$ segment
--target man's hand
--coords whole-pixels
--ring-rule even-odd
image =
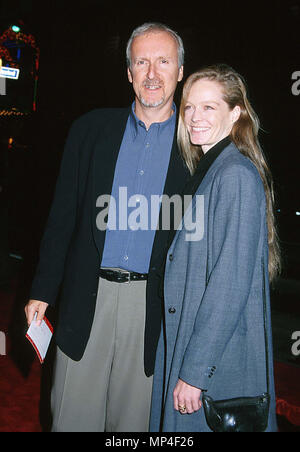
[[[178,411],[182,414],[187,414],[185,413],[191,414],[196,411],[200,409],[202,404],[200,398],[201,394],[201,390],[195,387],[190,385],[179,379],[177,383],[173,393],[174,405],[174,409]]]
[[[25,312],[27,320],[28,326],[30,326],[36,312],[37,312],[37,324],[39,327],[44,317],[48,304],[44,302],[37,300],[30,300],[26,306],[25,307]]]

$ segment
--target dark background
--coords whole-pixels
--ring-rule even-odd
[[[283,255],[283,273],[272,292],[274,342],[275,358],[299,365],[299,358],[291,355],[291,332],[300,330],[300,215],[299,181],[300,125],[299,116],[300,96],[292,95],[292,74],[300,69],[300,0],[247,1],[149,2],[104,2],[97,0],[86,0],[81,3],[64,0],[0,0],[0,36],[11,24],[20,24],[22,32],[34,35],[40,48],[40,63],[37,96],[37,111],[21,118],[1,116],[1,110],[15,108],[29,112],[33,98],[33,81],[30,73],[33,62],[33,51],[29,48],[21,48],[21,73],[19,81],[7,81],[7,96],[0,96],[0,218],[0,284],[20,263],[22,267],[20,289],[16,303],[23,304],[27,302],[27,297],[38,256],[38,248],[52,198],[65,140],[72,121],[92,108],[128,106],[133,100],[132,88],[127,79],[125,56],[126,43],[133,29],[144,22],[155,21],[166,23],[180,34],[186,47],[185,77],[203,65],[222,62],[230,65],[244,76],[248,84],[250,100],[261,121],[260,139],[274,176],[276,195],[276,210]],[[178,106],[183,82],[176,92],[176,102]],[[14,139],[11,150],[7,145],[10,136]],[[24,322],[23,309],[20,313],[20,323]],[[7,259],[10,254],[20,257]],[[16,324],[15,331],[21,330]]]
[[[90,109],[109,106],[126,106],[133,100],[132,89],[127,80],[125,58],[126,43],[134,27],[146,21],[159,21],[171,25],[182,37],[186,48],[185,77],[203,65],[216,62],[229,63],[245,77],[249,87],[250,98],[260,118],[262,130],[260,138],[274,175],[278,205],[281,210],[283,237],[298,241],[300,217],[296,217],[295,212],[300,211],[299,190],[299,146],[300,140],[299,113],[300,97],[292,94],[292,73],[300,69],[299,53],[300,0],[286,0],[251,2],[202,2],[184,4],[163,2],[156,4],[141,3],[133,4],[86,0],[81,3],[58,0],[41,1],[29,0],[1,0],[0,5],[0,34],[12,24],[23,20],[22,31],[34,35],[41,51],[37,99],[37,113],[25,120],[7,120],[0,117],[0,131],[2,139],[11,136],[16,137],[16,143],[29,145],[31,149],[16,151],[10,170],[17,171],[19,179],[16,196],[26,208],[21,216],[22,206],[18,206],[16,216],[30,222],[28,214],[33,204],[37,222],[43,221],[48,209],[67,131],[73,120]],[[12,106],[22,107],[30,105],[32,99],[33,85],[27,76],[27,81],[9,81],[6,96],[0,96],[0,107],[10,102]],[[178,102],[182,86],[180,83],[176,98]],[[24,57],[22,74],[28,65]],[[25,198],[26,191],[31,188],[32,192]]]

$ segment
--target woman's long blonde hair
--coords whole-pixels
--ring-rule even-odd
[[[217,82],[221,85],[224,93],[223,99],[228,105],[231,111],[236,106],[240,107],[241,111],[239,119],[234,124],[230,136],[232,141],[242,153],[252,161],[256,167],[262,179],[266,195],[269,255],[269,277],[272,282],[280,272],[281,268],[281,262],[279,242],[275,224],[274,207],[274,192],[272,175],[268,166],[258,139],[258,134],[260,127],[259,120],[248,99],[246,85],[242,76],[230,67],[226,65],[214,65],[202,69],[194,73],[186,80],[183,91],[179,114],[178,137],[178,143],[187,166],[193,175],[203,154],[201,147],[192,144],[190,140],[189,135],[184,123],[184,111],[188,95],[193,84],[200,79],[204,79]]]

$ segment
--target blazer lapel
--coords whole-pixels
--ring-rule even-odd
[[[177,139],[175,134],[171,153],[169,166],[164,189],[164,194],[170,197],[176,194],[180,195],[187,181],[190,177],[189,171],[184,164],[177,145]],[[165,253],[169,235],[169,230],[164,230],[160,227],[157,231],[154,240],[151,259],[150,266],[160,265]],[[159,224],[162,225],[162,208],[160,212]]]
[[[224,159],[229,154],[234,150],[234,146],[228,137],[218,144],[220,145],[215,147],[207,160],[200,165],[194,176],[190,177],[186,184],[182,193],[182,197],[189,195],[192,199],[200,190],[200,195],[209,181],[209,176],[212,171],[216,172],[215,168],[221,166]],[[168,238],[167,250],[174,247],[180,231],[175,230],[170,232]],[[183,217],[189,208],[195,209],[195,204],[193,207],[193,202],[191,199],[191,203],[187,205],[184,204],[185,209]],[[208,175],[208,178],[205,176]]]

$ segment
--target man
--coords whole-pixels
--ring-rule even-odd
[[[40,260],[32,288],[31,299],[25,309],[29,325],[37,311],[38,321],[42,319],[48,305],[53,305],[61,285],[59,319],[56,337],[58,347],[53,392],[53,431],[148,431],[155,354],[161,323],[161,301],[158,288],[160,282],[158,272],[163,260],[168,231],[147,227],[129,228],[122,211],[131,205],[124,205],[123,194],[138,204],[142,197],[150,201],[152,195],[171,195],[181,192],[187,177],[176,143],[176,109],[173,98],[177,83],[183,76],[183,46],[178,34],[161,24],[144,24],[133,32],[127,46],[128,77],[135,93],[135,101],[130,109],[108,109],[92,111],[75,122],[72,127],[66,145],[53,203],[41,247]],[[106,231],[101,224],[102,195],[112,195]],[[119,205],[120,209],[115,220],[113,207]],[[158,219],[152,212],[151,224],[157,223]]]

